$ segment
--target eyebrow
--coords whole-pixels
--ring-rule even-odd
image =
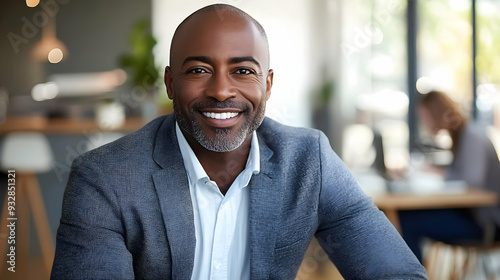
[[[212,63],[212,59],[210,57],[206,56],[191,56],[189,57],[188,57],[184,60],[182,65],[184,66],[187,63],[191,61],[198,61],[209,64]]]
[[[254,58],[250,56],[245,56],[247,57],[234,57],[229,59],[228,62],[231,64],[235,64],[243,62],[251,62],[255,64],[259,67],[260,67],[260,63]],[[187,63],[191,61],[197,61],[205,63],[210,64],[213,62],[211,58],[207,56],[191,56],[186,58],[183,62],[183,66]]]
[[[260,63],[254,58],[250,56],[246,56],[248,57],[237,57],[231,58],[229,59],[229,63],[234,64],[244,62],[251,62],[255,64],[259,67],[260,67]]]

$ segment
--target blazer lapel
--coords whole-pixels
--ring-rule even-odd
[[[270,268],[274,259],[274,250],[276,238],[276,226],[280,216],[284,189],[283,187],[284,175],[279,168],[279,164],[271,161],[272,152],[265,143],[263,139],[259,139],[260,152],[261,156],[261,172],[253,177],[249,184],[250,208],[249,214],[250,246],[250,279],[269,279]]]
[[[195,245],[196,244],[194,222],[194,217],[187,176],[175,134],[175,121],[172,115],[167,117],[159,130],[155,140],[153,158],[163,169],[158,171],[153,175],[153,179],[157,194],[159,198],[160,206],[166,229],[172,264],[172,279],[190,279],[194,263]]]

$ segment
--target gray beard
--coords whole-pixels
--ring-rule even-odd
[[[190,114],[192,120],[191,122],[186,118],[182,114],[176,103],[174,97],[173,104],[175,117],[180,127],[195,139],[203,147],[208,150],[216,152],[227,152],[232,151],[240,147],[247,137],[261,125],[265,115],[265,101],[262,102],[259,107],[255,118],[251,119],[246,118],[245,122],[241,128],[236,134],[235,136],[230,136],[230,128],[215,128],[215,139],[211,139],[204,134],[196,117],[198,110],[195,108],[191,109]],[[216,107],[223,108],[223,105]],[[243,114],[247,114],[248,110]],[[218,102],[223,104],[225,102]]]

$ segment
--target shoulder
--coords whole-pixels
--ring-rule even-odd
[[[261,153],[265,153],[271,151],[275,159],[282,163],[292,163],[295,165],[300,162],[302,164],[306,163],[316,166],[322,159],[327,158],[337,162],[337,156],[331,147],[328,139],[323,132],[315,129],[287,126],[279,123],[267,117],[257,131],[259,143],[261,147]]]
[[[476,122],[471,122],[467,124],[464,129],[465,134],[476,137],[484,138],[486,137],[487,129],[487,125],[482,123]]]
[[[260,137],[259,141],[264,141],[267,145],[272,146],[279,145],[283,146],[290,145],[294,146],[297,145],[317,145],[321,139],[327,137],[320,131],[312,128],[294,127],[284,125],[267,117],[266,117],[261,125],[257,131],[257,133]]]
[[[460,138],[462,148],[470,148],[470,146],[487,145],[489,141],[489,139],[487,135],[486,126],[482,124],[478,123],[468,123],[464,128],[461,134],[461,140]]]
[[[127,161],[138,162],[145,158],[151,159],[155,141],[160,129],[170,122],[174,123],[172,116],[161,116],[148,123],[139,130],[112,142],[92,150],[76,158],[73,165],[85,164],[91,162],[97,164],[112,164],[118,162],[123,162]]]

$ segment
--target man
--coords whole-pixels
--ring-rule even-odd
[[[347,169],[331,149],[325,136],[318,131],[286,127],[264,117],[266,102],[270,96],[274,73],[269,68],[269,52],[265,32],[258,22],[242,11],[231,6],[218,4],[206,7],[192,14],[179,25],[172,40],[170,67],[166,68],[165,79],[168,95],[174,102],[174,114],[156,119],[137,132],[108,145],[90,152],[75,160],[65,195],[52,275],[52,279],[131,279],[291,279],[295,277],[309,243],[315,235],[331,259],[347,279],[426,279],[425,271],[384,216],[362,192]]]

